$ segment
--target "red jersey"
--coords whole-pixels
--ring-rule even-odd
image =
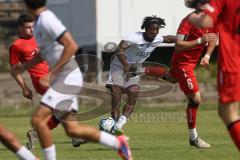
[[[172,59],[172,63],[176,65],[181,65],[181,64],[185,65],[189,65],[193,67],[196,67],[198,61],[204,49],[205,45],[206,44],[202,44],[195,47],[185,51],[179,52],[174,52]],[[183,40],[190,41],[195,40],[201,37],[205,34],[213,31],[213,29],[201,29],[195,26],[188,21],[188,16],[184,18],[181,22],[177,32],[177,34],[185,35],[185,39]]]
[[[9,59],[9,63],[12,65],[29,61],[34,57],[37,52],[36,52],[38,49],[37,44],[34,37],[30,39],[24,39],[20,38],[15,41],[14,42],[10,47],[9,52],[10,56]],[[49,70],[47,62],[44,61],[30,68],[28,71],[32,78],[33,77],[41,77],[49,72]]]
[[[232,73],[239,73],[240,71],[240,0],[212,0],[210,4],[213,8],[210,7],[204,11],[210,16],[211,16],[216,24],[219,31],[220,42],[219,59],[218,58],[219,63],[219,67],[220,67],[222,71]]]

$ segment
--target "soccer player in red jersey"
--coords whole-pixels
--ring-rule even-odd
[[[207,45],[205,56],[201,60],[200,64],[205,67],[207,67],[212,53],[216,45],[217,37],[215,33],[213,33],[213,29],[201,29],[189,23],[188,16],[194,13],[203,14],[201,7],[210,0],[202,0],[196,1],[190,0],[186,0],[186,5],[196,10],[188,15],[182,20],[177,32],[178,41],[176,43],[175,51],[172,58],[171,63],[170,71],[165,74],[162,78],[172,83],[178,82],[180,88],[184,93],[188,99],[188,103],[186,112],[187,118],[188,127],[189,131],[190,145],[195,146],[198,148],[210,148],[210,144],[203,141],[198,135],[196,127],[197,110],[201,101],[201,97],[197,80],[194,70],[203,51],[206,45]],[[157,76],[161,74],[160,72],[166,72],[150,67],[145,69],[145,73],[148,75],[155,75]]]
[[[214,24],[218,28],[219,32],[219,48],[220,46],[218,57],[218,77],[217,75],[218,82],[219,104],[218,111],[221,118],[227,127],[232,139],[240,152],[240,118],[238,112],[240,97],[240,64],[239,66],[240,58],[240,0],[211,0],[209,4],[205,5],[204,11],[206,14],[200,17],[197,13],[188,18],[192,23],[199,27],[205,28],[209,28]]]
[[[33,35],[33,29],[34,21],[30,16],[26,15],[21,15],[18,19],[18,28],[19,38],[12,43],[9,50],[9,62],[11,66],[11,68],[20,63],[24,63],[33,59],[33,57],[34,57],[39,54],[38,51],[38,47],[35,39]],[[32,81],[32,83],[37,93],[41,94],[42,95],[47,91],[48,87],[41,85],[40,80],[41,78],[45,76],[49,73],[49,69],[48,65],[46,61],[42,61],[28,70],[29,73]],[[31,89],[29,88],[27,84],[22,77],[21,74],[16,74],[18,75],[13,75],[19,86],[21,87],[23,96],[27,98],[28,99],[32,100],[33,96]],[[27,136],[29,140],[28,144],[28,148],[32,150],[34,149],[34,147],[33,143],[35,139],[35,131],[31,130],[27,131]],[[49,119],[48,124],[49,128],[52,129],[56,128],[59,123],[60,123],[58,119],[53,116]],[[79,145],[74,138],[73,142],[73,146],[75,146]]]

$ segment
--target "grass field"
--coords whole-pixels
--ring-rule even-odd
[[[130,138],[130,143],[135,160],[193,160],[235,160],[239,159],[239,155],[230,138],[229,137],[225,127],[217,115],[216,105],[202,105],[198,113],[198,123],[197,121],[199,135],[213,146],[212,148],[207,150],[200,150],[189,146],[188,139],[188,134],[186,125],[184,107],[169,107],[163,108],[138,106],[135,111],[135,113],[125,128],[125,132]],[[54,139],[57,149],[57,156],[59,160],[117,160],[119,159],[116,152],[97,144],[91,144],[89,143],[78,148],[72,148],[69,138],[65,136],[62,127],[59,127],[53,131]],[[1,123],[5,124],[9,129],[15,133],[22,143],[26,143],[27,139],[26,138],[25,133],[30,127],[28,117],[14,117],[10,116],[4,119],[1,115]],[[12,153],[0,145],[0,160],[12,160],[16,159]],[[40,148],[38,145],[34,152],[35,154],[43,159]],[[98,118],[96,119],[85,123],[93,125],[97,125]]]

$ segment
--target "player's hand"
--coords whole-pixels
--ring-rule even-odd
[[[211,41],[216,40],[216,34],[214,33],[206,33],[208,34],[204,34],[201,38],[202,43],[204,44]]]
[[[30,90],[27,86],[23,88],[22,91],[24,97],[31,100],[33,99],[33,94],[31,90],[31,88]]]
[[[130,64],[126,64],[125,66],[124,64],[124,72],[125,74],[129,72],[130,68]]]
[[[125,76],[127,78],[125,78],[127,82],[130,78],[137,76],[137,72],[136,74],[137,69],[137,65],[135,64],[131,64],[129,67],[128,72],[125,73]]]
[[[209,67],[209,61],[210,57],[205,55],[202,59],[201,58],[200,64],[202,67],[207,68]]]
[[[13,66],[12,66],[10,71],[12,75],[15,75],[23,73],[25,70],[25,68],[23,64],[19,63],[20,64],[17,64]]]

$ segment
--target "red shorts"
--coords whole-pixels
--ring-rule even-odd
[[[33,77],[32,75],[31,80],[32,78],[32,83],[37,93],[40,93],[38,94],[43,95],[48,89],[48,88],[41,85],[40,82],[40,78],[42,77]]]
[[[218,72],[217,81],[218,85],[219,101],[221,103],[226,103],[240,101],[240,73],[232,73],[226,72],[228,73],[219,70]]]
[[[193,94],[199,91],[199,88],[198,84],[197,79],[194,73],[194,68],[191,66],[187,66],[186,65],[179,67],[175,67],[173,66],[170,70],[171,75],[178,80],[179,85],[181,90],[186,94],[189,95],[189,94]]]

